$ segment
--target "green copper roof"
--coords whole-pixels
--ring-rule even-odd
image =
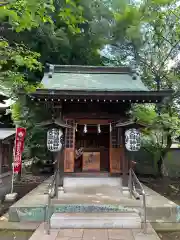
[[[118,67],[119,68],[97,67],[85,67],[81,66],[77,67],[77,65],[75,70],[69,66],[58,66],[58,69],[54,68],[51,72],[45,74],[42,80],[43,87],[46,89],[59,90],[69,90],[102,91],[148,91],[148,90],[141,81],[139,76],[136,76],[136,79],[133,78],[133,74],[127,71],[127,69]]]

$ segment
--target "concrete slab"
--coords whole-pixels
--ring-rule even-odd
[[[120,239],[125,239],[134,240],[133,235],[131,230],[127,229],[108,229],[108,235],[109,239],[117,240]]]
[[[64,237],[69,238],[73,236],[75,238],[82,238],[83,236],[84,230],[82,229],[60,229],[62,230],[58,230],[58,232],[57,239],[66,238]]]
[[[37,240],[41,239],[50,240],[146,240],[144,239],[151,240],[160,240],[160,239],[152,228],[150,224],[148,224],[147,228],[148,230],[146,234],[143,233],[142,229],[80,229],[62,229],[52,230],[50,231],[50,235],[47,235],[44,230],[44,223],[42,223],[32,236],[31,236],[29,240]]]
[[[0,230],[5,229],[11,230],[26,231],[34,231],[39,227],[40,223],[34,222],[28,222],[28,225],[27,222],[12,222],[2,221],[1,219],[0,224]]]
[[[82,229],[89,228],[97,228],[101,229],[108,228],[141,228],[141,220],[140,216],[136,213],[54,213],[51,218],[50,224],[52,229],[67,228],[84,228]]]
[[[31,191],[26,195],[18,201],[12,205],[14,206],[12,207],[17,207],[22,206],[20,207],[33,206],[44,206],[47,202],[47,192],[48,186],[51,181],[51,178],[49,178],[47,179],[37,187]]]

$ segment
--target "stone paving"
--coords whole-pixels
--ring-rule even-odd
[[[148,233],[144,234],[142,229],[65,229],[57,230],[51,229],[50,235],[46,235],[44,231],[45,227],[42,223],[37,230],[35,232],[30,238],[29,240],[37,240],[41,239],[46,240],[160,240],[160,239],[154,230],[148,222],[147,228],[147,232]]]

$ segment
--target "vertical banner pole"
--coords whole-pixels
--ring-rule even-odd
[[[12,163],[12,173],[11,186],[11,192],[10,193],[12,194],[14,190],[14,163]]]
[[[24,142],[26,133],[26,129],[24,128],[18,127],[20,128],[16,128],[16,132],[14,148],[14,161],[13,165],[14,177],[17,177],[21,170],[22,166],[22,153],[24,149]]]

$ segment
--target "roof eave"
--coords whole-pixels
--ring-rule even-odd
[[[88,91],[82,90],[64,90],[44,89],[37,89],[36,92],[30,94],[30,97],[35,98],[40,98],[38,99],[44,98],[59,99],[57,98],[64,99],[69,99],[84,98],[89,99],[87,98],[94,99],[109,99],[114,100],[112,99],[121,100],[127,100],[131,99],[132,101],[141,100],[144,102],[150,102],[148,101],[155,102],[161,102],[164,98],[169,97],[173,94],[173,90],[152,91],[100,91],[86,90]]]
[[[116,123],[116,127],[118,128],[119,127],[129,128],[130,127],[134,127],[134,126],[138,128],[146,128],[151,126],[147,124],[136,120],[137,121],[130,120],[125,122],[120,121]]]
[[[51,119],[50,120],[44,121],[38,124],[37,125],[37,126],[42,127],[48,127],[46,128],[53,126],[54,125],[64,128],[71,128],[71,126],[65,123],[63,120],[59,119],[53,119],[55,120]]]
[[[0,140],[3,144],[4,142],[11,140],[15,138],[16,130],[12,128],[12,129],[8,129],[8,130],[14,130],[14,133],[9,134],[8,136],[2,139],[0,139]],[[2,129],[3,131],[5,128],[1,128],[0,130]],[[7,128],[6,128],[7,129]]]

